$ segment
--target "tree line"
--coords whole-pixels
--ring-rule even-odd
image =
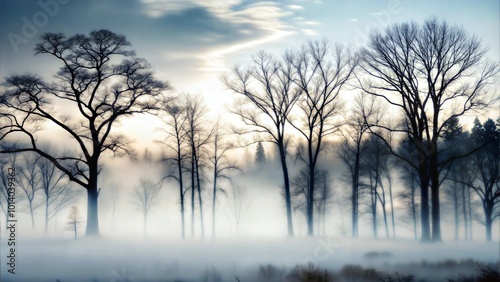
[[[365,45],[354,51],[348,46],[321,41],[312,41],[278,56],[262,51],[255,54],[247,65],[238,65],[221,79],[236,99],[229,112],[240,119],[231,125],[208,119],[207,108],[200,96],[173,93],[168,82],[156,79],[146,61],[137,57],[125,37],[106,30],[94,31],[87,35],[44,34],[35,49],[35,54],[49,55],[62,64],[52,83],[33,75],[13,75],[6,78],[2,86],[0,102],[0,152],[7,156],[13,153],[30,154],[48,162],[68,179],[86,190],[88,202],[86,235],[99,235],[98,212],[98,180],[101,168],[100,160],[103,154],[118,156],[133,155],[131,143],[124,132],[113,132],[114,125],[124,117],[139,114],[152,114],[164,119],[166,139],[161,141],[167,152],[162,159],[170,165],[164,176],[178,182],[182,237],[186,234],[185,217],[186,205],[190,203],[191,235],[194,236],[195,204],[198,208],[202,237],[205,229],[202,189],[211,183],[212,207],[212,232],[215,237],[215,212],[218,192],[223,191],[220,181],[228,180],[242,169],[228,158],[228,152],[236,147],[233,136],[248,136],[246,145],[268,142],[274,145],[278,153],[281,169],[288,235],[294,236],[293,211],[300,210],[306,218],[308,235],[318,234],[320,222],[324,225],[327,207],[331,200],[331,177],[317,165],[331,147],[347,169],[345,180],[349,184],[352,236],[358,236],[359,216],[366,212],[372,216],[373,232],[377,235],[377,217],[380,204],[387,237],[390,224],[395,237],[394,203],[396,196],[408,204],[410,221],[417,237],[417,221],[420,221],[420,241],[441,241],[441,195],[452,198],[456,227],[462,214],[467,232],[471,232],[473,193],[479,198],[483,208],[487,239],[491,241],[491,226],[499,214],[498,125],[490,119],[482,123],[477,119],[470,132],[462,129],[459,118],[471,113],[488,109],[498,101],[494,82],[500,68],[486,57],[487,50],[476,36],[467,33],[464,29],[433,18],[419,24],[414,22],[395,24],[383,30],[374,31]],[[54,153],[43,147],[37,137],[43,122],[48,122],[63,130],[75,142],[74,150]],[[56,101],[64,102],[74,109],[75,117],[58,115]],[[296,177],[289,175],[289,162],[293,158],[305,167]],[[406,189],[402,195],[393,195],[394,175],[399,175]],[[259,163],[265,159],[258,148]],[[337,147],[329,145],[340,137]]]

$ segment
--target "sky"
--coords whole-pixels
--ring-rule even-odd
[[[342,43],[357,47],[364,43],[370,30],[391,24],[411,20],[422,22],[427,18],[435,16],[452,24],[462,26],[469,32],[477,34],[490,49],[489,56],[497,61],[500,57],[500,42],[499,1],[492,0],[480,1],[421,1],[399,0],[377,1],[364,0],[348,1],[304,0],[260,1],[226,0],[221,1],[199,0],[48,0],[33,1],[24,0],[2,0],[0,7],[0,77],[15,73],[29,72],[46,74],[54,62],[43,56],[33,57],[33,48],[40,35],[46,32],[62,32],[70,36],[77,33],[86,33],[98,29],[108,29],[126,36],[139,56],[147,59],[160,77],[169,81],[177,91],[199,92],[208,96],[213,95],[219,100],[224,99],[220,95],[223,89],[219,77],[235,64],[247,60],[256,52],[263,49],[278,54],[289,48],[297,47],[310,40],[326,38],[334,43]]]
[[[261,1],[227,0],[220,1],[200,0],[43,0],[36,1],[21,0],[0,0],[0,81],[9,75],[29,72],[50,79],[58,67],[49,56],[34,56],[33,49],[39,38],[44,32],[62,32],[69,36],[79,33],[88,34],[91,30],[106,29],[126,36],[139,57],[145,58],[149,62],[159,78],[169,81],[177,93],[186,92],[202,94],[214,112],[225,108],[230,94],[222,85],[220,77],[236,64],[247,62],[259,49],[279,54],[290,48],[297,48],[308,41],[326,38],[333,43],[347,44],[353,49],[362,46],[371,30],[380,29],[392,24],[410,21],[421,23],[426,19],[434,17],[462,27],[467,31],[478,36],[489,50],[487,55],[494,61],[500,60],[500,0],[472,1],[433,1],[399,0],[377,1],[365,0],[347,1],[305,0]],[[141,137],[153,131],[158,124],[146,124],[139,119],[127,125]]]

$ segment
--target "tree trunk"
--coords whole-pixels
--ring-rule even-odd
[[[197,184],[198,197],[199,203],[201,227],[201,233],[203,239],[204,237],[204,227],[203,210],[202,205],[201,190],[200,179],[199,166],[197,156],[195,159]]]
[[[360,145],[358,142],[357,147],[357,149],[355,157],[355,161],[352,188],[352,236],[357,238],[358,234],[358,203],[359,181],[359,169],[360,163],[359,165],[360,159]]]
[[[468,208],[469,218],[469,240],[472,240],[473,238],[473,226],[472,215],[471,198],[471,192],[470,194],[471,189],[468,188],[467,191]]]
[[[195,182],[195,154],[194,147],[192,147],[191,162],[191,237],[194,237],[194,225],[195,207],[195,191],[196,187]]]
[[[47,233],[48,231],[48,224],[49,218],[48,218],[49,202],[48,204],[49,199],[50,198],[46,197],[45,206],[45,223],[44,232]]]
[[[377,220],[377,202],[376,191],[373,191],[373,188],[371,194],[372,205],[372,209],[373,227],[374,237],[376,238],[378,237]]]
[[[384,221],[386,232],[386,236],[387,238],[391,237],[389,235],[389,231],[386,212],[385,199],[383,203],[382,202],[382,207],[383,211]]]
[[[389,192],[391,208],[392,226],[393,232],[393,236],[394,240],[396,238],[395,223],[394,207],[393,203],[392,188],[392,184],[389,180]],[[389,178],[389,175],[388,176]]]
[[[29,206],[31,218],[32,228],[34,231],[34,214],[32,205],[32,201],[29,201]]]
[[[466,186],[462,184],[462,209],[464,221],[464,240],[468,240],[469,239],[468,236],[469,232],[468,231],[468,217],[467,213],[466,196]]]
[[[421,191],[421,242],[428,242],[431,240],[430,231],[429,202],[429,181],[427,171],[427,166],[426,161],[420,161],[419,168],[420,187]]]
[[[454,212],[454,223],[455,225],[454,240],[458,240],[459,236],[459,216],[458,197],[457,193],[458,191],[456,185],[454,185],[453,190],[453,194]]]
[[[291,201],[290,188],[288,170],[286,162],[286,158],[283,140],[281,140],[280,144],[278,144],[279,149],[282,168],[284,180],[285,198],[286,205],[287,221],[288,236],[292,237],[294,236],[293,227],[292,214]]]
[[[412,214],[413,221],[414,239],[417,240],[418,240],[417,223],[417,212],[415,202],[415,190],[413,190],[412,193],[412,195],[413,193],[411,202]]]
[[[212,237],[215,238],[215,213],[216,203],[217,181],[217,174],[216,169],[217,171],[217,165],[215,165],[214,172],[214,177],[213,190],[213,194],[212,213]]]
[[[87,215],[86,236],[88,237],[99,236],[98,206],[98,168],[97,164],[96,164],[89,167],[89,186],[87,189],[87,194],[88,198],[87,203]]]
[[[485,221],[486,235],[486,239],[488,242],[492,241],[492,218],[494,203],[491,199],[491,201],[487,200],[487,202],[483,204],[484,211],[485,215]]]
[[[315,176],[315,172],[314,165],[310,157],[309,172],[309,190],[307,202],[307,220],[308,232],[308,236],[313,236],[314,234],[313,223],[313,218],[314,218],[313,214],[314,208],[313,209],[314,203],[314,196]]]
[[[433,147],[435,148],[431,154],[429,170],[430,172],[431,191],[432,211],[432,241],[436,242],[440,242],[442,240],[441,236],[440,219],[440,210],[439,187],[439,174],[437,162],[438,162],[437,157],[437,147]]]
[[[181,231],[182,237],[184,240],[185,236],[185,223],[184,204],[184,200],[183,185],[182,166],[180,152],[180,144],[178,144],[178,156],[177,161],[178,165],[179,181],[180,196],[181,220]]]

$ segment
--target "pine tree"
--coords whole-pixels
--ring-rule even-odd
[[[257,165],[261,165],[265,163],[266,161],[266,156],[262,143],[259,141],[257,145],[255,158],[255,162]]]

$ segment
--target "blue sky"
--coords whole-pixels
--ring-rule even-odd
[[[300,0],[262,1],[225,0],[221,1],[197,0],[44,0],[37,1],[20,0],[2,0],[0,6],[0,79],[12,73],[30,72],[48,74],[53,72],[51,61],[45,57],[33,57],[33,46],[43,32],[61,32],[71,35],[78,33],[87,33],[92,30],[104,28],[126,35],[139,56],[147,59],[162,78],[168,79],[178,91],[220,92],[219,76],[237,62],[243,62],[260,49],[280,53],[288,48],[299,46],[308,40],[326,38],[335,43],[346,43],[356,47],[362,45],[371,29],[384,27],[394,23],[413,20],[419,22],[433,16],[464,27],[468,32],[477,34],[490,49],[490,57],[496,60],[500,58],[500,42],[499,1],[494,0],[476,1],[421,1],[399,0],[377,1],[362,0],[352,1]],[[35,30],[27,28],[28,22],[34,26]]]

